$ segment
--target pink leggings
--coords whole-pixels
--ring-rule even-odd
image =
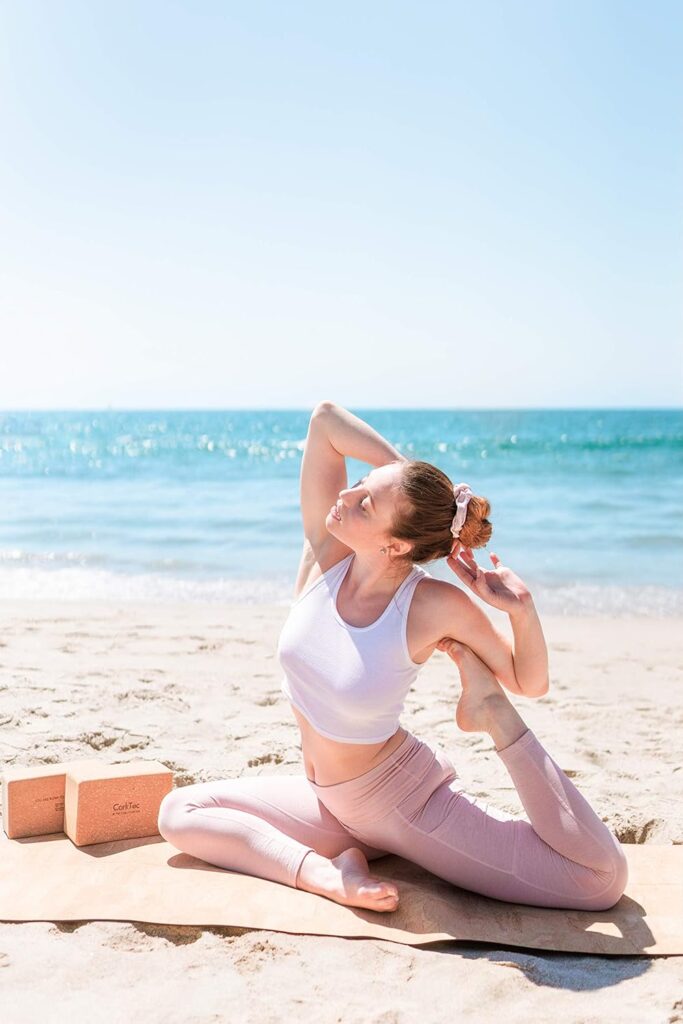
[[[450,758],[410,734],[383,762],[358,777],[335,785],[319,786],[303,775],[270,775],[194,784],[174,789],[162,800],[158,822],[160,834],[177,849],[217,866],[296,887],[299,869],[306,855],[313,850],[330,859],[351,847],[361,848],[369,861],[390,853],[402,856],[456,886],[504,901],[548,907],[606,911],[620,899],[628,878],[627,861],[618,841],[547,752],[530,728],[512,744],[497,751],[517,790],[529,820],[502,812],[464,792]]]

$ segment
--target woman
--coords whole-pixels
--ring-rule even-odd
[[[523,581],[492,553],[493,570],[481,570],[471,551],[490,540],[489,503],[426,462],[406,459],[366,423],[333,402],[321,402],[311,415],[301,470],[301,503],[305,540],[294,600],[279,639],[278,655],[285,674],[281,683],[301,731],[305,775],[239,778],[179,787],[163,798],[158,830],[175,847],[210,863],[320,894],[342,904],[386,912],[399,906],[398,884],[371,875],[368,861],[390,853],[399,854],[458,886],[502,900],[542,906],[604,911],[618,902],[627,882],[627,863],[619,843],[522,720],[502,689],[534,698],[548,692],[547,648],[532,599]],[[519,793],[529,821],[494,809],[464,792],[451,760],[397,724],[403,701],[420,668],[437,648],[448,653],[458,668],[462,687],[455,720],[462,730],[488,732]],[[432,577],[420,564],[444,557],[461,582],[484,601],[510,615],[515,650],[464,590]],[[375,467],[352,487],[347,487],[345,456],[354,457]]]

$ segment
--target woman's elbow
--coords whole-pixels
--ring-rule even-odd
[[[549,683],[547,679],[543,684],[528,689],[522,690],[523,695],[532,698],[539,698],[546,695],[549,690]]]

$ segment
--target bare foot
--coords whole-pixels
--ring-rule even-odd
[[[458,667],[463,689],[456,710],[456,723],[461,730],[470,732],[485,731],[490,733],[498,749],[511,744],[525,732],[527,727],[507,697],[502,687],[490,669],[468,646],[453,640],[446,640],[437,645],[440,649],[446,651]]]
[[[397,907],[399,899],[397,885],[371,875],[366,857],[359,848],[349,848],[333,859],[328,859],[312,851],[305,857],[298,875],[297,887],[326,897],[343,905],[361,907],[380,912],[394,911]]]

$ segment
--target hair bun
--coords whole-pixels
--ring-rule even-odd
[[[491,538],[493,527],[488,518],[491,510],[489,501],[483,497],[474,495],[470,498],[467,508],[467,515],[465,521],[460,530],[458,539],[464,547],[475,549],[485,546]]]

